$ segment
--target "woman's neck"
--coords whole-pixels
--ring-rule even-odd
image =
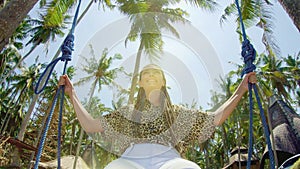
[[[161,100],[160,101],[161,97],[161,91],[159,90],[152,90],[152,91],[147,93],[146,91],[146,96],[149,101],[149,102],[155,106],[160,106]]]

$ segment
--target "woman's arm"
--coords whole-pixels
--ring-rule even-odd
[[[81,103],[71,82],[67,75],[62,75],[59,81],[59,85],[65,85],[65,92],[70,98],[76,113],[78,119],[81,125],[85,131],[89,133],[98,132],[103,132],[103,128],[101,127],[100,120],[98,119],[94,119],[86,110]]]
[[[215,116],[214,124],[217,126],[222,125],[223,123],[230,115],[236,107],[243,96],[248,90],[248,82],[252,83],[256,83],[257,82],[256,77],[254,72],[251,72],[247,74],[238,87],[230,98],[224,103],[214,112],[213,112]]]

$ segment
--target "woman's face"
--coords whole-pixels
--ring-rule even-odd
[[[165,80],[162,71],[159,69],[151,68],[147,68],[149,69],[144,69],[141,73],[139,84],[139,86],[144,88],[146,90],[153,90],[157,89],[160,90],[162,86],[166,85],[165,84]]]

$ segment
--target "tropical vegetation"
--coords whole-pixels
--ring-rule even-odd
[[[46,56],[50,45],[59,37],[64,37],[67,33],[71,22],[73,10],[77,1],[70,0],[30,1],[10,0],[0,2],[0,97],[0,166],[11,166],[25,168],[30,168],[35,157],[34,151],[20,148],[26,144],[37,149],[49,112],[56,91],[59,75],[56,69],[52,74],[49,83],[41,94],[34,94],[34,89],[38,79],[48,63],[39,62],[39,56],[31,55],[40,45],[44,45]],[[97,1],[91,0],[90,5],[98,5],[105,9],[116,10],[130,19],[131,23],[131,29],[123,45],[137,41],[139,45],[135,63],[135,69],[130,72],[126,72],[121,68],[114,68],[112,64],[123,58],[119,53],[110,54],[107,49],[103,49],[102,54],[98,55],[94,52],[94,47],[90,46],[90,56],[83,56],[85,63],[82,63],[81,71],[85,72],[86,76],[78,81],[75,85],[83,85],[92,81],[92,86],[87,99],[83,101],[86,108],[96,116],[102,115],[119,107],[124,100],[124,96],[129,97],[129,103],[134,102],[136,79],[140,64],[140,60],[143,52],[151,59],[158,59],[163,50],[164,42],[161,31],[167,29],[175,38],[179,38],[179,34],[171,24],[177,22],[187,23],[188,12],[174,6],[183,3],[211,11],[216,10],[217,1],[209,0],[163,0],[133,1],[115,0]],[[257,58],[255,62],[260,96],[261,96],[264,109],[268,109],[268,98],[274,94],[280,95],[292,107],[300,107],[300,53],[279,57],[279,48],[273,40],[272,24],[273,20],[269,6],[272,2],[261,0],[241,1],[242,13],[246,28],[257,26],[263,30],[262,40],[266,50],[262,53],[257,54]],[[248,123],[249,101],[245,96],[232,116],[221,126],[217,128],[212,138],[203,144],[196,143],[191,145],[186,157],[197,163],[202,168],[221,168],[228,163],[231,150],[239,146],[248,147]],[[71,155],[79,156],[92,147],[94,152],[93,162],[89,161],[89,165],[96,164],[100,169],[116,157],[91,139],[91,137],[83,132],[77,120],[69,99],[66,97],[63,116],[61,156]],[[220,78],[219,82],[222,92],[211,91],[212,95],[210,106],[214,109],[230,96],[239,83],[243,65],[235,64],[236,69],[226,73],[226,77]],[[41,161],[48,161],[56,159],[58,113],[60,108],[56,105],[43,152]],[[254,106],[254,155],[260,158],[265,148],[265,140],[257,106]],[[120,99],[112,103],[114,108],[106,107],[101,99],[94,95],[96,91],[103,93],[104,86],[116,87]],[[295,1],[297,5],[282,3],[294,22],[299,30],[299,13],[294,14],[295,8],[300,7],[299,2]],[[115,81],[118,73],[130,76],[132,83],[131,87],[127,89],[120,87]],[[232,3],[224,10],[224,14],[220,16],[221,22],[225,23],[229,16],[237,13],[236,7]],[[71,80],[76,74],[78,70],[71,66],[66,71]],[[39,15],[35,18],[27,14],[31,10],[36,10]],[[240,34],[240,25],[237,21],[236,31]],[[27,57],[35,61],[31,63],[26,62]],[[14,144],[8,140],[17,140]],[[57,55],[53,56],[53,60],[57,58],[59,51]],[[28,53],[20,52],[27,49]],[[12,11],[11,6],[16,7]],[[80,17],[84,17],[84,12]],[[85,12],[89,9],[89,5]]]

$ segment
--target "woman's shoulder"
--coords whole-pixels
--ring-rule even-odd
[[[180,112],[193,113],[202,113],[206,114],[208,113],[200,109],[192,108],[188,108],[187,106],[181,105],[173,105],[173,110],[180,113]]]
[[[113,118],[120,117],[130,119],[132,115],[133,109],[134,111],[134,105],[132,104],[128,104],[130,105],[127,105],[120,107],[113,111],[105,115],[104,116],[104,117],[109,118]]]

